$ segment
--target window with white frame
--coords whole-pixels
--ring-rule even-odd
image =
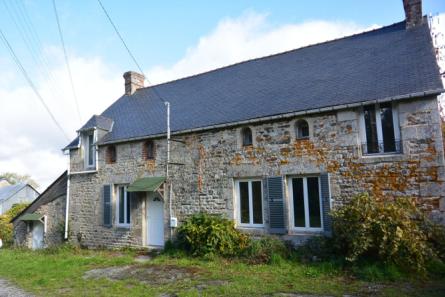
[[[323,227],[322,216],[322,207],[320,183],[318,176],[314,176],[310,177],[292,177],[288,179],[288,191],[290,203],[290,217],[292,229],[312,231],[321,231]]]
[[[124,227],[128,227],[130,226],[131,218],[130,199],[129,194],[127,191],[127,186],[119,186],[117,187],[116,212],[116,221],[118,226]]]
[[[96,161],[96,153],[94,137],[94,131],[91,131],[84,136],[85,142],[84,148],[85,150],[85,159],[86,167],[89,168],[95,167]]]
[[[241,180],[236,182],[237,200],[237,217],[239,225],[242,226],[258,227],[263,226],[263,214],[262,191],[262,184],[261,180]]]
[[[390,101],[386,103],[374,104],[363,107],[363,111],[361,117],[362,149],[364,154],[395,153],[400,153],[401,151],[400,133],[397,110]]]

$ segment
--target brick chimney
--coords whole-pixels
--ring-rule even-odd
[[[137,89],[145,87],[144,86],[144,82],[145,78],[144,75],[133,71],[128,71],[123,74],[123,76],[125,80],[125,94],[128,95],[132,95]]]
[[[420,0],[403,0],[403,4],[405,12],[406,20],[406,28],[409,29],[414,27],[420,24],[422,24],[423,20],[422,9],[422,1]]]

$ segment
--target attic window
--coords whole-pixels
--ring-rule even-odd
[[[150,160],[155,159],[155,148],[154,141],[150,140],[148,140],[144,142],[143,147],[143,158],[146,160]]]
[[[243,147],[247,146],[251,146],[253,143],[252,130],[248,127],[246,127],[241,130],[242,144]]]
[[[309,138],[309,126],[307,121],[302,119],[301,119],[296,122],[296,128],[295,126],[296,132],[296,138],[299,139],[304,139]]]
[[[107,147],[106,152],[106,163],[108,164],[112,164],[116,162],[117,156],[116,151],[116,147],[113,145],[111,145]]]

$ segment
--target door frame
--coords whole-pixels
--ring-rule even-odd
[[[146,226],[145,237],[145,245],[148,247],[164,247],[165,243],[165,202],[163,198],[159,197],[158,193],[151,192],[147,192],[146,198],[145,217]],[[162,245],[154,245],[150,244],[150,234],[149,215],[150,201],[153,201],[154,198],[158,198],[162,204]]]

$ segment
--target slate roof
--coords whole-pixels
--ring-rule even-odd
[[[23,188],[27,186],[27,184],[25,183],[17,183],[17,184],[1,187],[0,188],[0,202],[6,200],[18,192]]]
[[[46,204],[66,195],[67,189],[67,170],[62,175],[57,178],[54,182],[27,207],[21,212],[11,219],[11,222],[15,221],[18,218],[24,214],[28,213],[32,213],[36,210],[42,205]]]
[[[113,120],[104,116],[100,115],[93,115],[87,122],[79,131],[81,131],[88,130],[93,128],[97,128],[109,131],[112,129],[113,124]]]
[[[174,132],[248,120],[295,112],[382,99],[397,99],[417,93],[439,94],[443,89],[427,23],[406,31],[404,21],[379,29],[262,58],[247,61],[193,76],[154,86],[156,90],[163,98],[171,103],[171,127]],[[102,113],[101,115],[114,120],[114,128],[99,143],[109,143],[146,137],[166,133],[165,107],[153,91],[153,86],[137,90],[132,96],[124,95]]]

